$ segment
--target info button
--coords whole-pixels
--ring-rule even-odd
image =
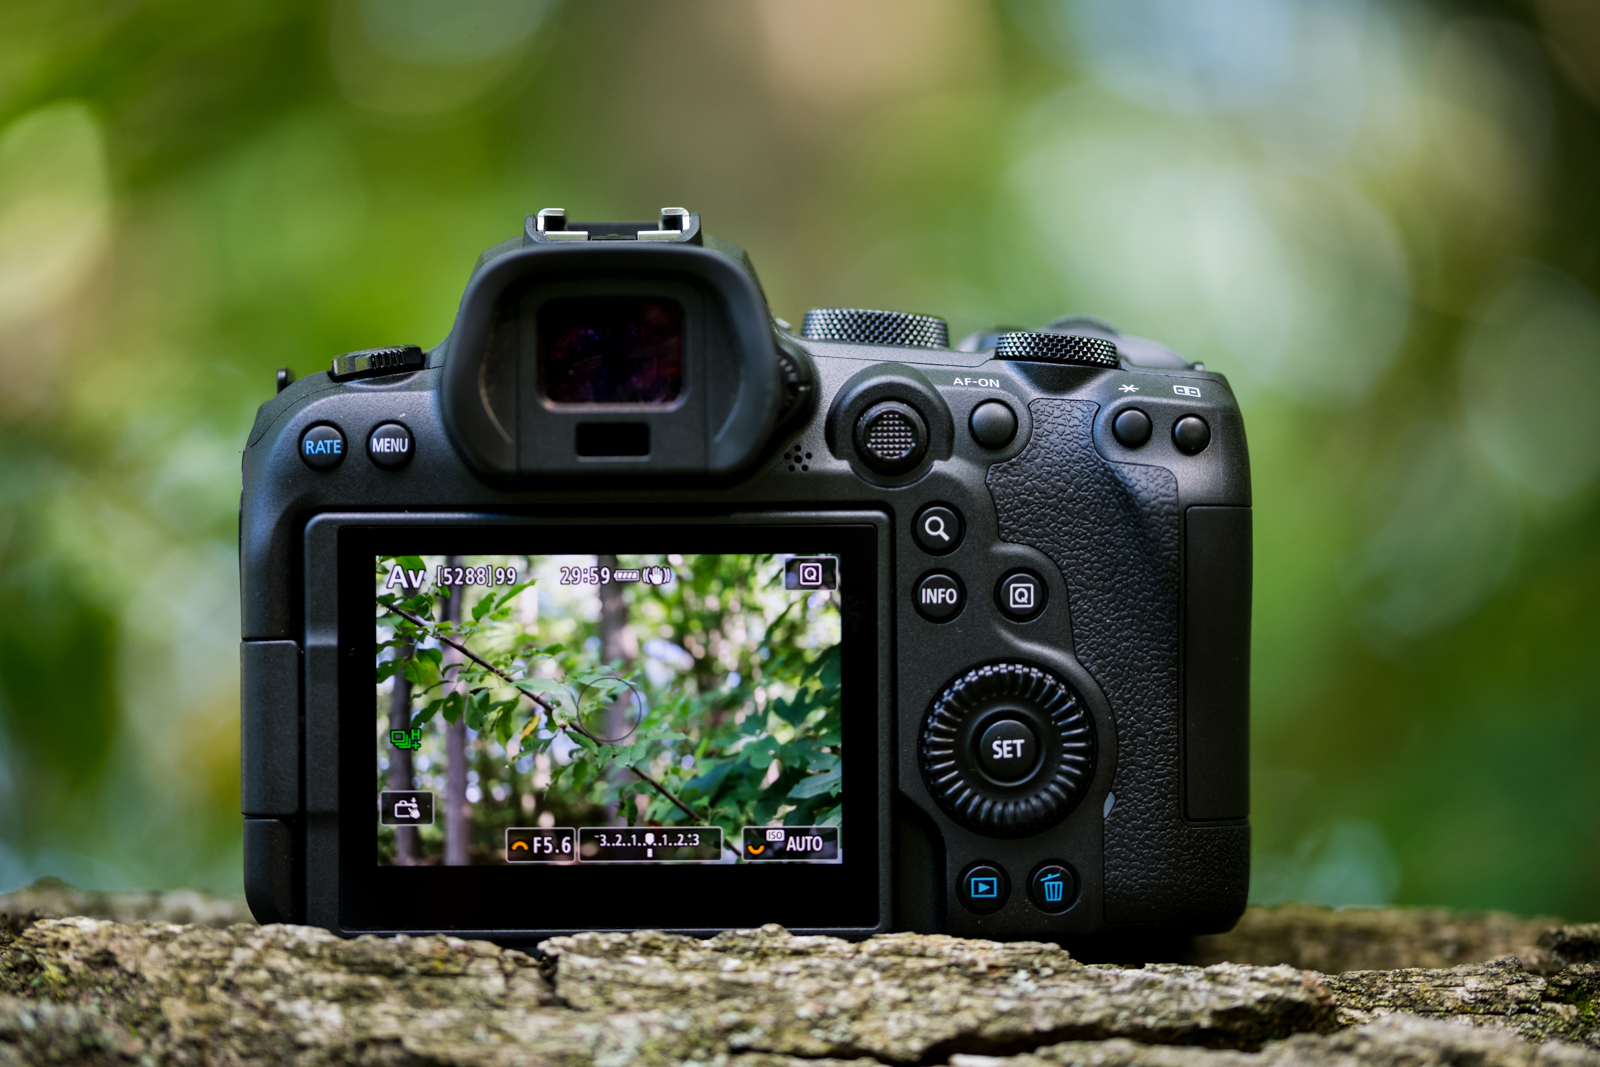
[[[914,605],[919,614],[929,621],[936,622],[948,621],[960,613],[964,605],[964,589],[959,579],[946,572],[930,572],[919,580],[914,590]]]

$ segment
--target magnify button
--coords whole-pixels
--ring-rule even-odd
[[[964,532],[964,524],[959,512],[950,507],[942,505],[931,505],[918,512],[912,530],[914,538],[923,550],[934,555],[941,555],[951,552],[961,543]]]

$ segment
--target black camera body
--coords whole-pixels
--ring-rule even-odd
[[[549,209],[478,261],[451,334],[429,353],[406,346],[350,354],[298,382],[280,371],[278,396],[261,407],[244,453],[241,513],[243,809],[246,895],[258,920],[311,923],[344,935],[442,932],[520,944],[579,929],[657,928],[698,934],[777,921],[793,930],[856,937],[894,930],[1047,940],[1227,930],[1244,910],[1248,886],[1248,658],[1251,580],[1251,499],[1244,424],[1225,378],[1089,317],[949,341],[942,320],[900,313],[821,308],[797,332],[772,316],[747,257],[700,232],[699,216],[668,208],[657,222],[573,223]]]

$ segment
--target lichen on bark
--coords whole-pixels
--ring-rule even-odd
[[[901,934],[858,942],[792,935],[772,926],[702,940],[653,932],[583,934],[551,939],[536,954],[444,937],[343,940],[307,927],[172,923],[159,918],[168,905],[193,918],[196,900],[159,898],[75,900],[57,889],[56,904],[138,919],[42,916],[41,898],[0,898],[0,1063],[161,1064],[693,1064],[769,1067],[818,1063],[1148,1067],[1281,1067],[1290,1063],[1600,1067],[1600,926],[1561,926],[1504,917],[1395,910],[1353,913],[1301,908],[1253,910],[1235,934],[1199,941],[1186,951],[1192,962],[1103,967],[1082,963],[1055,945]],[[1292,963],[1382,960],[1411,966],[1324,973]],[[1509,944],[1522,956],[1492,959]]]

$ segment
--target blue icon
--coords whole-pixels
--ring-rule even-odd
[[[974,876],[969,878],[968,887],[969,896],[973,899],[993,899],[999,896],[998,878],[992,876],[984,877]]]
[[[1041,880],[1044,895],[1046,903],[1057,903],[1062,901],[1064,893],[1064,882],[1061,872],[1055,872],[1041,876]]]

